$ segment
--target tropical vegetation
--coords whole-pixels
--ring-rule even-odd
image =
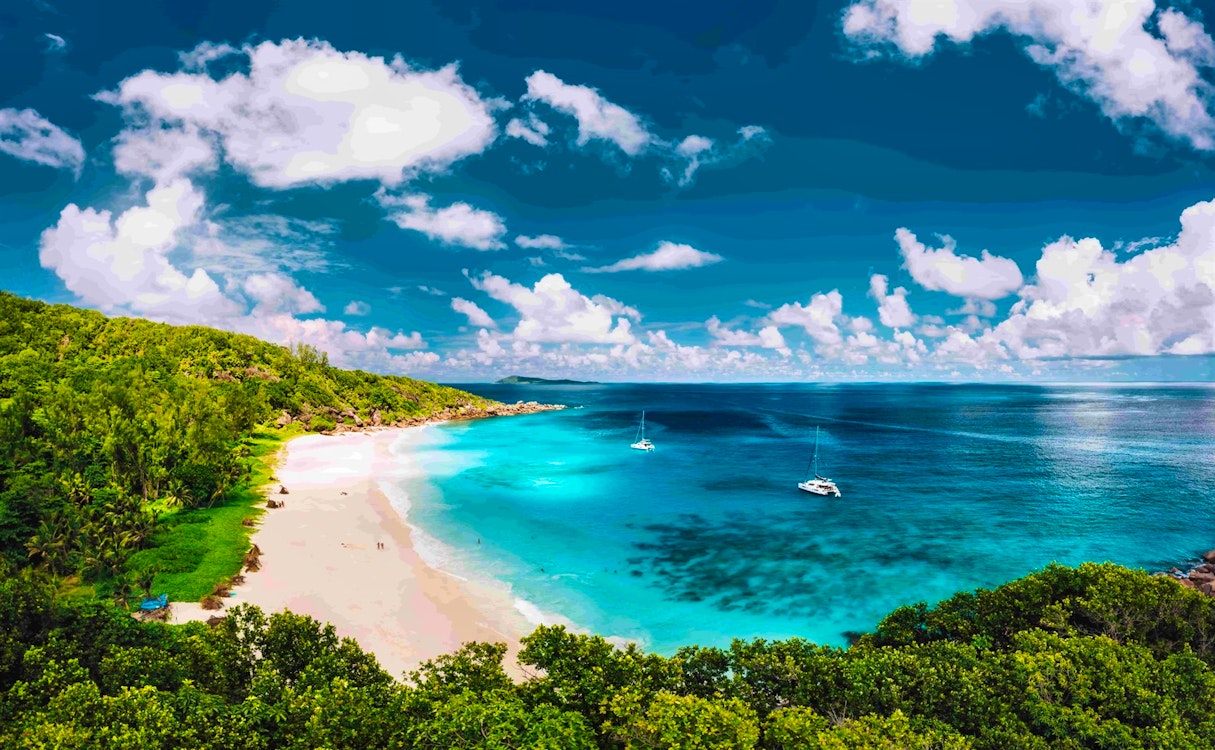
[[[1215,748],[1215,600],[1164,577],[1111,565],[1053,566],[995,589],[961,593],[943,602],[900,607],[846,649],[800,641],[737,640],[725,648],[688,645],[668,657],[557,627],[541,627],[525,638],[518,658],[528,677],[515,681],[504,668],[505,644],[470,643],[405,675],[389,675],[359,645],[306,616],[237,606],[213,623],[173,626],[134,619],[125,606],[136,591],[167,587],[197,597],[239,569],[247,545],[248,521],[262,501],[256,487],[272,475],[271,457],[285,435],[363,422],[387,422],[488,403],[456,390],[412,380],[337,370],[315,349],[278,347],[244,336],[196,327],[180,328],[39,303],[0,293],[0,748],[200,748],[226,750],[408,748],[558,749],[791,748]]]
[[[64,598],[36,571],[11,572],[0,585],[0,748],[212,748],[226,750],[408,748],[558,749],[829,748],[1209,748],[1215,745],[1215,721],[1208,710],[1215,698],[1215,601],[1170,580],[1112,565],[1087,564],[1077,568],[1052,567],[993,590],[964,593],[936,606],[901,607],[849,649],[826,647],[803,641],[735,641],[727,648],[687,646],[668,658],[555,627],[541,627],[525,638],[519,658],[531,676],[514,682],[503,669],[504,644],[471,643],[395,680],[353,642],[308,617],[282,612],[268,616],[246,604],[234,608],[214,626],[143,623],[107,603]]]
[[[91,586],[125,600],[138,590],[165,589],[174,598],[200,598],[225,576],[237,574],[248,545],[248,519],[260,511],[261,498],[255,487],[270,478],[269,462],[284,434],[401,420],[489,402],[465,392],[404,377],[389,377],[331,367],[325,354],[305,345],[284,348],[247,336],[196,326],[176,327],[140,319],[116,318],[63,305],[49,305],[0,292],[0,557],[14,564],[29,564],[87,591]]]

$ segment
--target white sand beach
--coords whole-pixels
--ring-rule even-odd
[[[402,435],[401,428],[375,432],[304,436],[288,442],[275,472],[278,480],[268,487],[268,497],[286,503],[283,508],[266,510],[252,540],[262,551],[260,572],[245,573],[246,580],[226,602],[228,607],[244,601],[258,605],[268,614],[286,609],[334,624],[339,635],[356,639],[363,649],[373,653],[388,672],[398,677],[426,660],[449,653],[470,640],[508,643],[507,671],[519,675],[515,659],[519,638],[531,630],[506,591],[477,585],[426,566],[413,547],[410,529],[377,486],[377,478],[394,471],[389,446]],[[173,622],[204,619],[219,613],[202,610],[197,604],[173,603]],[[289,494],[277,494],[281,484]]]

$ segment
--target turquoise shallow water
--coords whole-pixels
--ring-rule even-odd
[[[508,584],[530,614],[549,613],[599,634],[629,638],[664,654],[686,644],[727,645],[732,637],[799,637],[843,646],[851,633],[867,631],[896,606],[1005,582],[1053,562],[1111,561],[1155,570],[1193,559],[1215,543],[1215,389],[1191,387],[860,385],[613,385],[555,387],[461,386],[503,401],[535,399],[581,407],[559,412],[430,427],[410,439],[418,474],[396,479],[409,494],[409,521],[427,533],[428,559],[463,575],[486,576]],[[815,425],[821,427],[820,469],[839,483],[843,498],[821,498],[796,490],[810,459]],[[629,450],[642,408],[656,452]]]

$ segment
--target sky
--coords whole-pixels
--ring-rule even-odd
[[[0,289],[23,296],[178,324],[202,324],[322,349],[334,364],[446,382],[488,382],[512,374],[605,381],[1210,381],[1215,348],[1215,3],[1139,0],[753,0],[747,3],[559,2],[552,0],[110,2],[9,0],[0,14]]]

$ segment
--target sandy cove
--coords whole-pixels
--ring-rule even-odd
[[[245,580],[226,601],[228,607],[245,601],[257,605],[268,614],[286,609],[333,624],[340,636],[355,638],[364,650],[373,653],[388,672],[398,677],[423,662],[454,650],[467,641],[507,642],[509,650],[505,662],[508,672],[520,676],[515,660],[519,639],[533,628],[515,608],[508,591],[479,585],[433,569],[420,558],[412,543],[412,532],[377,485],[377,480],[399,472],[389,447],[406,432],[426,427],[416,427],[334,435],[310,435],[290,440],[276,470],[277,482],[268,487],[269,497],[285,503],[282,508],[267,510],[251,540],[262,550],[260,572],[245,572]],[[196,603],[173,603],[173,622],[202,619],[219,613],[202,610]],[[289,494],[276,494],[281,484]]]

